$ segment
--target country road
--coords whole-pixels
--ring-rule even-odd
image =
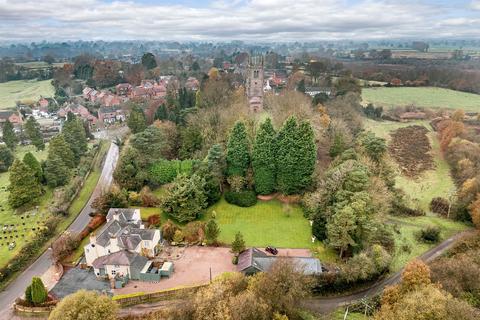
[[[381,280],[368,288],[352,294],[344,296],[324,297],[319,296],[306,300],[303,304],[305,308],[318,313],[328,313],[341,306],[355,302],[365,298],[371,297],[381,292],[387,286],[398,283],[401,279],[402,269],[394,274]],[[429,250],[420,256],[418,258],[427,263],[432,261],[446,251],[460,238],[472,231],[463,231],[445,240],[433,248]]]
[[[40,276],[45,273],[52,264],[49,250],[46,250],[41,256],[0,293],[0,319],[13,319],[13,311],[12,306],[16,298],[23,295],[25,289],[30,283],[33,276]],[[112,182],[112,175],[119,156],[119,150],[117,145],[112,142],[104,161],[101,175],[93,192],[85,206],[77,217],[67,230],[73,232],[80,232],[86,227],[90,219],[89,214],[92,210],[91,204],[96,197],[101,193],[103,189],[109,186]]]

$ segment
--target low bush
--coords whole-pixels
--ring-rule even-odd
[[[450,206],[449,202],[447,199],[440,197],[436,197],[431,200],[430,205],[430,210],[435,213],[445,216],[448,214]]]
[[[245,190],[247,191],[243,191],[237,192],[229,191],[225,192],[225,199],[228,203],[236,205],[242,207],[248,207],[252,206],[256,204],[257,200],[255,192],[250,190]]]
[[[197,244],[203,242],[203,241],[205,237],[205,223],[198,221],[188,223],[182,230],[184,236],[184,240],[190,244]]]
[[[154,215],[150,215],[147,219],[147,223],[148,221],[149,226],[157,228],[160,226],[161,222],[160,215],[158,214],[152,214]]]
[[[435,243],[439,241],[440,239],[440,228],[435,226],[427,226],[427,227],[420,230],[418,234],[418,237],[421,241],[429,243]]]
[[[169,219],[162,227],[162,235],[165,240],[169,241],[173,241],[173,239],[175,235],[175,233],[178,229],[178,227]]]

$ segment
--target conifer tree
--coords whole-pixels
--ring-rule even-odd
[[[32,115],[31,117],[29,117],[25,125],[25,131],[28,138],[31,142],[36,148],[38,150],[44,150],[45,146],[44,139],[43,141],[43,136],[40,129],[40,125],[35,119]]]
[[[205,237],[207,241],[208,244],[212,244],[215,243],[220,232],[220,230],[215,220],[214,219],[210,219],[207,223],[205,227]]]
[[[277,187],[283,194],[292,194],[300,192],[311,183],[311,177],[315,168],[316,152],[313,130],[308,122],[303,122],[298,125],[295,117],[290,117],[284,124],[277,137]]]
[[[8,147],[4,145],[0,145],[0,172],[3,172],[7,171],[9,167],[10,167],[14,160],[14,156],[12,152]]]
[[[45,164],[45,178],[47,182],[48,186],[53,188],[65,185],[68,181],[70,177],[69,170],[64,161],[58,155],[54,155],[48,158]]]
[[[4,142],[7,146],[9,148],[13,151],[18,143],[18,138],[15,133],[14,130],[13,124],[7,119],[3,126],[2,132],[3,136],[3,140]]]
[[[58,134],[51,139],[49,143],[48,156],[47,160],[55,157],[59,157],[67,167],[71,168],[75,168],[75,163],[74,154],[70,147],[66,141],[63,134]]]
[[[253,172],[254,172],[255,189],[257,193],[265,195],[273,192],[276,186],[275,147],[275,132],[272,124],[270,118],[268,118],[261,124],[257,134],[253,150],[252,159]]]
[[[130,115],[127,121],[128,126],[132,132],[134,134],[138,133],[146,129],[147,125],[146,124],[146,119],[142,109],[137,105],[134,105],[130,113]]]
[[[85,129],[83,125],[82,120],[78,119],[73,113],[69,112],[67,116],[67,120],[64,125],[62,131],[65,140],[69,146],[73,153],[76,165],[78,164],[82,155],[88,150],[86,134]]]
[[[9,191],[10,191],[8,199],[9,204],[14,208],[17,208],[23,205],[30,203],[36,199],[40,196],[42,192],[40,184],[36,178],[34,172],[26,165],[20,160],[16,159],[13,163],[9,170],[10,172],[9,181],[10,179]]]
[[[227,147],[227,153],[226,157],[227,165],[227,176],[245,176],[250,163],[249,144],[246,128],[244,123],[240,121],[237,121],[234,126],[230,134]]]
[[[42,181],[43,173],[43,171],[41,165],[35,157],[31,152],[27,152],[24,156],[23,161],[23,163],[29,167],[34,173],[35,176],[40,183]]]
[[[43,303],[47,300],[48,294],[46,289],[42,281],[39,277],[33,277],[32,279],[31,288],[31,292],[32,302],[35,304],[39,304]]]
[[[235,234],[235,238],[233,242],[232,241],[231,249],[234,254],[239,254],[243,251],[245,250],[245,242],[241,233],[242,232],[238,232]]]

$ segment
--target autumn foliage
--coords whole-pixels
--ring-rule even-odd
[[[443,120],[438,124],[437,129],[439,135],[440,145],[442,151],[446,151],[450,143],[455,137],[459,137],[465,134],[465,128],[463,123],[458,121],[450,120]]]

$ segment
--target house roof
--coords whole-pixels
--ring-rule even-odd
[[[140,209],[124,208],[110,208],[107,214],[106,219],[108,221],[112,219],[115,214],[119,214],[119,219],[128,222],[128,221],[132,221],[135,213],[135,212]]]
[[[136,253],[132,253],[125,250],[123,250],[104,256],[100,257],[94,260],[92,264],[95,269],[103,268],[107,265],[116,265],[129,266],[141,270],[148,261],[148,259]]]
[[[281,259],[289,259],[295,266],[297,270],[302,272],[306,275],[312,275],[322,273],[322,268],[320,260],[315,258],[309,257],[285,257],[269,256],[262,251],[255,248],[250,248],[240,254],[238,261],[237,268],[240,271],[244,271],[252,267],[256,269],[261,272],[265,272],[269,270],[276,260]]]

